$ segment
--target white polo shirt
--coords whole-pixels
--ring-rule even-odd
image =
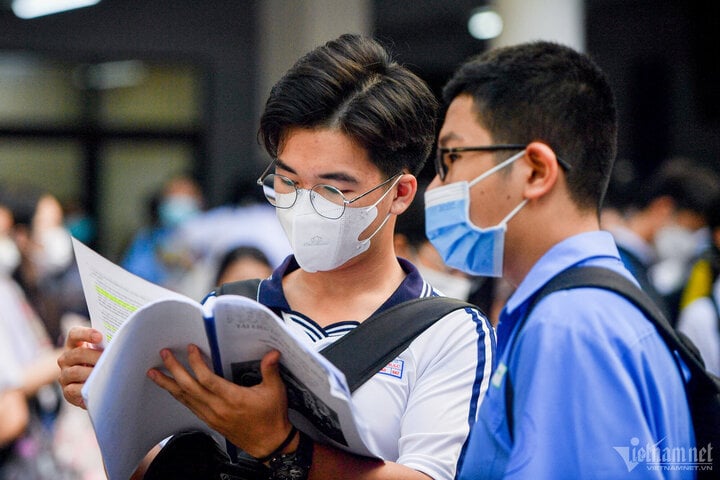
[[[450,313],[416,338],[394,361],[359,388],[353,395],[356,409],[371,431],[371,441],[385,460],[395,462],[420,471],[437,480],[454,478],[470,427],[475,420],[478,407],[488,387],[495,350],[495,334],[487,318],[478,309],[468,308]],[[291,255],[274,272],[271,278],[262,282],[259,291],[259,301],[275,311],[310,344],[320,350],[358,326],[359,322],[349,319],[322,328],[308,316],[291,310],[284,296],[281,281],[284,275],[300,267]],[[398,259],[408,276],[378,312],[409,299],[438,295],[409,261]]]

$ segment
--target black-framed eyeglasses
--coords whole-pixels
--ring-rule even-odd
[[[441,147],[437,149],[434,162],[437,175],[444,181],[447,173],[447,168],[444,161],[445,155],[456,153],[476,151],[493,152],[507,150],[520,150],[525,149],[527,145],[523,144],[496,144],[492,145],[459,147],[451,148]],[[571,169],[570,165],[559,157],[557,157],[558,163],[567,171]]]
[[[320,216],[331,219],[339,219],[344,213],[346,207],[402,176],[402,171],[390,177],[378,185],[363,193],[349,200],[344,195],[338,188],[327,184],[317,184],[308,190],[312,207]],[[277,208],[290,209],[298,199],[298,190],[304,190],[298,188],[295,181],[281,174],[267,173],[274,165],[273,161],[258,179],[257,184],[261,186],[264,194],[269,203]]]

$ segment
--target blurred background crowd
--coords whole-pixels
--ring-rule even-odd
[[[267,276],[291,250],[255,180],[269,160],[262,156],[255,137],[259,112],[269,88],[300,54],[344,31],[376,35],[438,93],[456,66],[469,56],[495,46],[540,38],[561,41],[589,53],[608,74],[616,92],[621,123],[618,157],[601,224],[614,235],[629,268],[675,324],[699,345],[711,371],[720,372],[720,137],[720,48],[713,37],[720,14],[718,2],[658,0],[446,0],[395,1],[391,0],[230,0],[154,2],[139,0],[103,0],[85,8],[35,17],[12,0],[0,0],[0,479],[104,479],[91,427],[83,411],[66,406],[57,386],[56,354],[69,327],[89,321],[70,241],[70,234],[137,275],[200,300],[215,285],[235,279]],[[398,222],[397,253],[415,262],[431,282],[446,294],[477,302],[494,320],[513,287],[497,280],[468,277],[446,267],[425,238],[421,192],[413,208]],[[433,177],[431,164],[419,175],[422,187]]]

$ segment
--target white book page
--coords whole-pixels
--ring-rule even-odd
[[[113,263],[79,241],[73,237],[73,247],[79,271],[84,294],[87,304],[92,327],[102,332],[105,345],[110,341],[117,330],[128,317],[140,307],[152,301],[164,298],[187,298],[182,295],[138,277]]]
[[[242,385],[242,378],[255,377],[259,382],[259,362],[265,353],[274,349],[281,352],[281,369],[287,389],[290,409],[289,415],[293,424],[316,440],[363,456],[379,456],[369,449],[367,427],[358,420],[353,408],[352,399],[343,374],[325,358],[287,328],[281,319],[265,306],[245,297],[230,295],[224,295],[216,298],[212,305],[223,374],[229,380]]]
[[[98,441],[110,480],[127,480],[145,455],[151,448],[167,437],[185,430],[202,430],[215,434],[222,443],[222,437],[212,431],[188,409],[149,379],[146,374],[151,367],[164,369],[159,352],[164,348],[170,348],[179,360],[188,368],[187,345],[194,342],[209,359],[210,351],[200,305],[192,300],[159,300],[142,307],[120,327],[100,358],[92,373],[83,387],[82,392]]]

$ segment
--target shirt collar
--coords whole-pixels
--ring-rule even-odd
[[[260,302],[270,308],[277,311],[291,311],[290,307],[286,300],[282,286],[282,278],[286,275],[298,269],[299,266],[293,254],[285,259],[281,265],[274,270],[270,278],[263,281],[260,286],[259,297]],[[408,300],[420,297],[423,291],[424,283],[421,275],[415,266],[407,260],[398,257],[398,261],[406,276],[400,285],[386,301],[375,313],[380,312],[390,307]]]
[[[553,277],[560,272],[570,267],[586,263],[599,264],[610,267],[616,270],[622,266],[617,248],[611,234],[605,231],[594,231],[580,234],[570,237],[560,242],[547,251],[532,268],[506,303],[505,310],[510,314],[524,303],[537,291]]]

